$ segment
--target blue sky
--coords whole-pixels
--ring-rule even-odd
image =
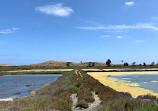
[[[104,62],[110,58],[114,64],[120,64],[122,59],[126,62],[132,63],[134,61],[137,63],[147,62],[148,63],[154,62],[158,63],[158,54],[157,50],[158,44],[158,13],[157,0],[96,0],[27,0],[1,0],[0,7],[0,64],[11,64],[16,65],[31,64],[40,63],[49,60],[56,60],[69,61],[80,62],[93,61]]]

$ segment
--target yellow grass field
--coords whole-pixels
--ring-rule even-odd
[[[115,71],[119,69],[103,69],[101,70],[108,71]]]
[[[148,68],[146,69],[141,69],[144,70],[158,70],[158,68]]]
[[[135,98],[139,96],[140,95],[145,95],[150,94],[158,97],[158,94],[153,92],[153,91],[148,90],[143,88],[137,87],[132,87],[135,86],[139,86],[139,84],[137,83],[126,83],[127,81],[125,80],[121,80],[121,81],[115,78],[109,77],[107,76],[112,75],[120,75],[135,74],[158,74],[158,70],[157,72],[155,71],[151,71],[153,72],[88,72],[89,75],[98,80],[103,84],[106,86],[108,86],[112,88],[117,91],[122,92],[127,92],[131,94],[133,98]],[[126,79],[128,80],[128,78]],[[119,82],[116,82],[117,81]]]
[[[81,69],[84,71],[103,71],[101,70],[108,71],[114,71],[119,69]]]
[[[44,72],[51,71],[73,71],[75,69],[45,69],[47,70],[39,69],[34,69],[30,70],[23,70],[9,71],[1,71],[4,72],[37,72],[46,71]]]

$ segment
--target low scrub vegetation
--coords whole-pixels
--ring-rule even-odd
[[[114,90],[109,87],[103,85],[97,80],[86,74],[86,72],[80,70],[81,73],[83,77],[77,75],[73,72],[63,72],[63,76],[61,77],[56,81],[42,88],[37,90],[34,94],[34,95],[17,99],[16,99],[12,102],[4,102],[0,103],[0,110],[22,111],[45,111],[52,110],[67,111],[71,111],[72,105],[72,100],[70,96],[75,93],[77,93],[78,100],[77,105],[77,107],[84,108],[88,108],[88,103],[95,101],[91,92],[95,92],[101,100],[102,102],[100,107],[98,107],[98,111],[158,111],[158,104],[157,100],[154,96],[148,95],[139,97],[134,99],[129,93],[119,92],[118,92]]]
[[[77,107],[86,109],[87,107],[88,109],[88,103],[87,102],[83,100],[79,100],[76,106]]]
[[[84,75],[82,82],[79,82],[82,88],[95,92],[99,97],[102,101],[102,107],[98,108],[98,111],[157,111],[158,109],[158,103],[156,98],[155,97],[155,96],[148,95],[137,97],[139,98],[132,99],[132,97],[129,93],[119,92],[118,92],[114,90],[109,87],[103,85],[97,80],[96,80],[88,75],[84,72],[82,70],[83,77]],[[147,99],[149,100],[146,100]]]
[[[69,87],[73,87],[76,79],[74,72],[66,72],[66,75],[63,71],[63,76],[61,77],[59,77],[59,79],[53,83],[50,84],[36,91],[34,95],[17,99],[16,98],[13,102],[7,103],[1,103],[0,106],[1,110],[5,110],[7,108],[8,110],[15,111],[22,111],[20,110],[29,111],[44,111],[56,109],[56,110],[65,111],[71,111],[72,103],[71,97],[70,97],[73,92],[72,93],[72,88]],[[7,107],[4,107],[5,106]]]
[[[79,101],[84,101],[88,103],[90,103],[94,102],[94,99],[92,94],[91,91],[82,89],[78,91],[77,96]]]

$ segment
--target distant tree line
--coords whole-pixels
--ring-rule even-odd
[[[147,65],[144,61],[143,64],[136,64],[136,62],[132,62],[131,65],[131,66],[147,66]],[[107,61],[105,63],[107,67],[110,67],[112,65],[112,61],[109,59],[107,59]],[[87,67],[92,67],[96,66],[95,62],[88,62]],[[127,62],[123,62],[125,61],[121,60],[123,66],[129,66],[130,64]],[[70,62],[66,62],[66,66],[68,67],[73,63]],[[155,64],[155,62],[151,62],[150,66],[154,66],[157,65],[158,67],[158,64]],[[82,60],[80,63],[83,64]],[[148,64],[148,66],[149,66],[149,65]]]
[[[89,62],[87,66],[88,67],[94,67],[95,65],[95,63],[93,62]]]

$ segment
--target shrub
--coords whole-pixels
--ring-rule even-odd
[[[141,99],[139,98],[143,99],[156,100],[158,100],[156,96],[148,95],[142,95],[144,96],[139,96],[136,98]]]
[[[76,106],[77,107],[84,108],[84,109],[88,108],[88,105],[84,100],[80,100],[80,102],[79,100]]]
[[[70,92],[75,93],[79,90],[78,87],[74,86],[70,86],[69,88],[68,86],[68,90],[70,90]]]
[[[82,90],[82,89],[78,91],[77,95],[79,100],[83,100],[88,103],[90,103],[94,102],[94,98],[91,92],[91,91],[86,90]]]

